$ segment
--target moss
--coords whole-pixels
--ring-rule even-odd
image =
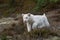
[[[7,35],[6,34],[2,34],[1,36],[1,40],[8,40],[7,37]]]

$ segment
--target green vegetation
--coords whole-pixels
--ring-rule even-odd
[[[55,5],[58,3],[60,3],[60,0],[31,0],[27,1],[27,0],[26,1],[22,0],[9,0],[6,2],[5,0],[6,3],[1,2],[0,7],[2,11],[3,16],[8,16],[13,13],[20,13],[25,12],[23,13],[30,12],[38,12],[42,10],[52,9],[57,6]],[[14,10],[16,11],[13,11]]]
[[[37,11],[47,4],[47,1],[45,0],[35,0],[37,1],[36,4],[36,8],[35,6],[34,11]]]
[[[36,7],[32,10],[34,11],[38,11],[47,6],[50,4],[54,4],[55,6],[55,3],[59,2],[59,0],[35,0],[36,4]]]
[[[7,35],[6,34],[2,34],[1,36],[1,40],[8,40],[7,37]]]

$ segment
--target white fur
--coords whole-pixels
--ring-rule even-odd
[[[23,18],[23,22],[26,23],[28,32],[32,31],[30,30],[32,29],[45,27],[47,26],[48,28],[50,25],[45,14],[45,13],[42,15],[34,15],[29,13],[27,14],[22,14]]]

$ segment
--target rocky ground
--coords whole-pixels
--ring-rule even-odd
[[[49,27],[51,28],[44,28],[37,30],[33,30],[32,32],[28,33],[26,29],[26,25],[25,27],[22,20],[22,16],[20,15],[19,17],[15,18],[7,17],[9,18],[4,18],[0,19],[0,40],[60,40],[60,9],[55,9],[57,10],[53,10],[46,12],[46,15],[48,19],[51,26]]]

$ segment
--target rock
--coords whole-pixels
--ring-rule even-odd
[[[12,36],[7,36],[8,39],[12,39]]]
[[[12,24],[18,24],[18,21],[16,21],[12,18],[3,18],[1,19],[0,20],[0,34],[4,29],[8,29],[12,27]]]

